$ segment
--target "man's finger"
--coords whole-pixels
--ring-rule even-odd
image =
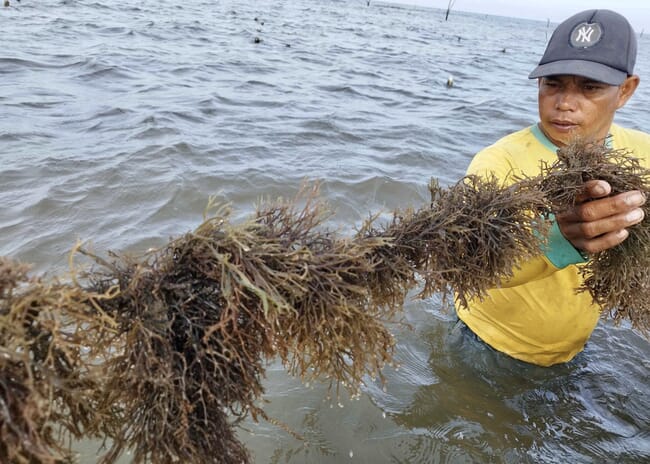
[[[611,193],[611,187],[609,183],[605,181],[601,180],[590,180],[585,183],[583,192],[576,196],[576,203],[579,204],[584,202],[588,200],[601,198],[606,196]]]
[[[586,221],[564,222],[559,224],[562,232],[569,240],[583,238],[587,240],[593,239],[601,235],[627,228],[636,224],[642,221],[644,217],[644,212],[640,207],[630,211],[614,215],[602,219],[591,221]]]
[[[615,231],[599,236],[596,238],[588,240],[582,240],[574,244],[575,247],[582,251],[589,253],[595,253],[609,249],[621,243],[629,236],[629,232],[625,229],[620,229],[622,230]]]

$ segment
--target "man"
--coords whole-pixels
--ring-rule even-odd
[[[510,281],[490,291],[486,299],[470,301],[470,308],[457,307],[458,318],[478,337],[493,348],[525,362],[546,366],[569,361],[582,349],[597,324],[600,312],[587,292],[575,293],[582,282],[578,268],[590,254],[616,246],[628,237],[628,228],[643,220],[644,195],[636,190],[608,197],[611,188],[605,181],[589,181],[577,205],[568,211],[558,212],[543,256],[522,264]],[[615,112],[626,104],[639,84],[639,77],[633,74],[637,46],[635,33],[625,18],[610,10],[590,10],[576,14],[559,25],[552,35],[542,59],[529,77],[538,79],[539,123],[507,136],[477,154],[468,168],[468,173],[481,174],[494,173],[506,183],[513,183],[513,177],[520,174],[539,175],[541,159],[551,164],[556,157],[556,151],[577,136],[584,140],[608,143],[614,148],[627,148],[643,161],[645,167],[650,167],[650,136],[641,132],[622,128],[613,123]]]

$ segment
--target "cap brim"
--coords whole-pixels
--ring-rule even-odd
[[[537,66],[529,75],[530,79],[555,75],[574,75],[584,77],[608,84],[613,85],[619,85],[623,83],[627,77],[627,73],[607,66],[602,64],[589,61],[573,60],[564,60],[544,64]]]

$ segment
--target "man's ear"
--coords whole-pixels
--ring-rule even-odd
[[[620,85],[619,100],[617,108],[623,107],[634,93],[640,82],[640,77],[637,75],[633,75],[628,77],[627,77],[625,81]]]

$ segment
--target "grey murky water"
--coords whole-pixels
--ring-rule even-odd
[[[449,184],[461,177],[473,153],[503,135],[536,121],[535,84],[525,77],[542,52],[549,31],[544,17],[539,22],[456,13],[445,23],[444,11],[355,1],[125,1],[24,0],[0,12],[0,253],[33,263],[37,272],[57,273],[65,269],[67,254],[77,239],[91,241],[95,250],[143,251],[197,226],[210,194],[232,203],[238,220],[247,217],[260,197],[294,196],[303,181],[321,181],[321,192],[336,212],[332,224],[351,234],[369,213],[424,203],[431,176]],[[266,382],[267,413],[306,436],[306,444],[268,423],[246,423],[240,435],[260,463],[386,463],[467,463],[472,462],[549,463],[650,462],[650,344],[631,329],[602,322],[584,352],[567,365],[544,369],[504,360],[459,339],[453,330],[453,316],[436,299],[408,302],[404,317],[415,329],[397,329],[399,370],[386,370],[386,387],[371,381],[359,401],[331,400],[322,385],[304,386],[271,361]],[[634,100],[620,113],[619,122],[649,131],[650,38],[641,37],[638,67],[643,82]],[[80,444],[81,463],[95,463],[96,443]],[[454,75],[455,87],[446,88],[447,76]]]

